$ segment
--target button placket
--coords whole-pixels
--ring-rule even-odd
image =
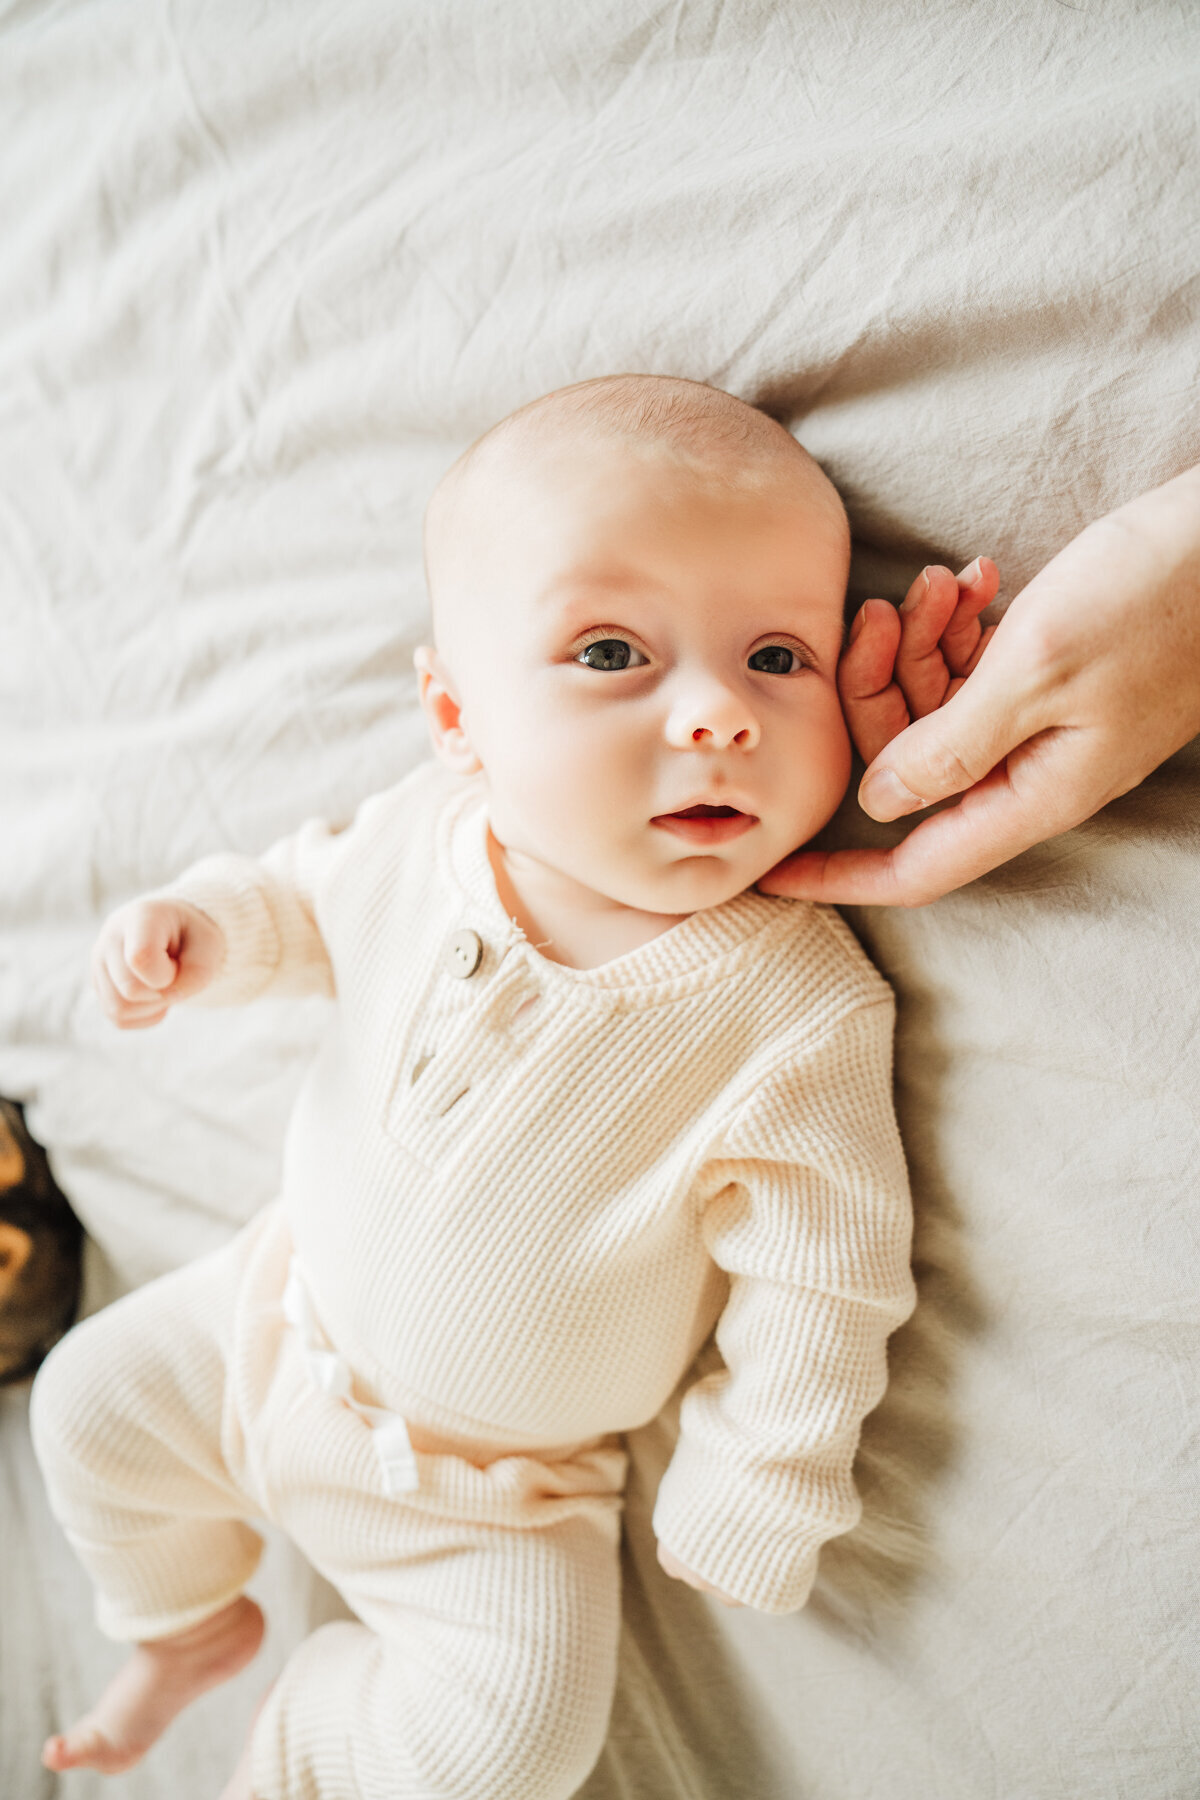
[[[519,1040],[507,1029],[514,1009],[514,990],[529,999],[529,973],[502,949],[497,965],[480,933],[462,926],[449,935],[438,954],[435,978],[417,1042],[423,1045],[414,1056],[409,1073],[398,1081],[388,1113],[388,1129],[425,1161],[448,1141],[441,1121],[452,1115],[474,1087],[498,1064],[521,1052]],[[447,1129],[456,1131],[460,1119],[451,1117]]]

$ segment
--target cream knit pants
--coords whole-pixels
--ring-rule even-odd
[[[482,1469],[453,1455],[418,1456],[418,1490],[389,1499],[365,1420],[317,1388],[280,1306],[290,1249],[280,1209],[273,1206],[224,1249],[134,1293],[76,1328],[48,1359],[34,1387],[34,1437],[55,1512],[97,1586],[99,1624],[113,1638],[148,1639],[186,1629],[239,1594],[260,1559],[261,1539],[246,1521],[257,1516],[278,1523],[343,1595],[360,1619],[319,1628],[290,1658],[254,1729],[255,1800],[566,1800],[584,1780],[602,1746],[614,1682],[619,1611],[617,1558],[623,1453],[601,1444],[557,1461],[513,1454]]]

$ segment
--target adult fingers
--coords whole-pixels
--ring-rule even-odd
[[[1073,815],[1054,819],[1045,792],[1054,778],[1014,787],[1008,768],[999,767],[971,790],[960,803],[929,817],[890,850],[802,851],[773,868],[758,884],[762,892],[829,903],[915,906],[925,904],[972,880],[1078,820]]]
[[[1003,632],[998,632],[973,674],[938,711],[916,721],[885,747],[865,772],[858,795],[864,811],[879,821],[890,821],[974,787],[1010,752],[1045,726],[1048,719],[1036,715],[1025,695],[1025,680],[1015,651],[1001,655]]]

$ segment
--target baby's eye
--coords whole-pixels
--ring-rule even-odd
[[[590,668],[611,672],[645,664],[648,659],[625,639],[607,638],[589,643],[574,660]]]
[[[751,654],[748,660],[748,668],[760,672],[785,675],[791,673],[801,665],[795,652],[785,645],[771,644],[760,648]]]

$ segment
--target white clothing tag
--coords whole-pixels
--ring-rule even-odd
[[[293,1255],[281,1304],[285,1319],[297,1333],[311,1378],[320,1390],[341,1401],[366,1420],[372,1429],[372,1442],[383,1476],[385,1491],[390,1498],[419,1488],[418,1466],[403,1417],[391,1410],[364,1405],[352,1397],[352,1372],[344,1356],[324,1342],[308,1290]]]
[[[352,1403],[372,1423],[374,1447],[383,1472],[385,1489],[389,1496],[415,1491],[419,1486],[419,1474],[416,1459],[403,1418],[399,1415],[382,1409],[361,1407]]]

